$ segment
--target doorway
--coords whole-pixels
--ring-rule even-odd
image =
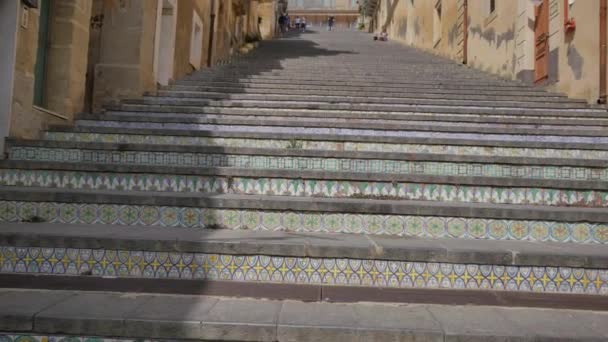
[[[535,6],[535,83],[540,83],[544,81],[548,78],[549,64],[549,0],[543,0],[540,4]]]
[[[161,85],[167,85],[173,80],[175,47],[177,23],[177,0],[161,0],[159,13],[160,25],[156,25],[160,30],[157,29],[157,44],[155,48],[156,54],[154,63],[155,65],[157,82]]]
[[[18,1],[0,1],[0,52],[0,83],[0,159],[4,159],[4,140],[9,134],[13,97],[14,75],[16,56],[16,42],[18,25],[19,11]]]

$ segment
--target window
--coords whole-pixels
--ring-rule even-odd
[[[202,21],[196,12],[193,12],[192,31],[191,35],[190,52],[190,56],[189,60],[191,65],[197,70],[200,68],[201,64],[203,43],[203,25]]]
[[[489,0],[489,14],[493,14],[495,12],[496,8],[496,0]]]

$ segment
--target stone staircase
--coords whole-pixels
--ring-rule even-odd
[[[126,319],[115,329],[90,328],[101,317],[94,312],[86,325],[76,318],[18,327],[0,325],[0,331],[41,336],[69,335],[144,338],[274,341],[333,340],[373,340],[370,331],[399,331],[396,341],[478,338],[482,340],[607,340],[608,332],[604,325],[608,299],[608,111],[540,89],[501,79],[395,43],[374,43],[364,34],[349,32],[307,34],[263,43],[261,48],[232,64],[201,71],[140,100],[126,100],[98,115],[83,115],[73,126],[51,127],[40,140],[7,140],[7,159],[0,162],[0,280],[1,287],[28,289],[33,297],[59,296],[65,289],[85,298],[90,291],[267,298],[233,303],[235,312],[222,311],[222,329],[183,335],[145,329]],[[406,326],[331,321],[346,315],[341,304],[318,304],[327,309],[314,318],[312,305],[298,315],[291,311],[271,310],[278,319],[260,322],[237,315],[278,302],[268,301],[385,302],[416,303],[439,326],[437,335]],[[480,320],[485,306],[532,307],[545,309],[517,309],[541,326],[549,321],[571,324],[576,309],[588,311],[574,322],[579,329],[523,329],[512,313],[491,320],[505,322],[501,330],[491,323],[468,328],[434,312],[457,312]],[[212,312],[211,305],[177,305],[169,310],[179,318],[191,309]],[[133,306],[123,296],[106,294],[117,307]],[[225,332],[258,324],[267,328],[234,335]],[[281,322],[299,327],[297,334],[281,334]],[[41,308],[34,305],[22,321],[34,321]],[[76,315],[78,303],[55,304]],[[546,315],[527,316],[528,310],[548,310]],[[122,317],[123,312],[103,309],[106,316]],[[173,322],[183,328],[192,322],[185,319]],[[301,317],[326,321],[308,324]]]

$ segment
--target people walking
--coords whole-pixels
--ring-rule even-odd
[[[287,17],[285,14],[283,14],[279,17],[278,22],[279,26],[281,35],[285,34],[286,33]]]
[[[300,30],[301,20],[302,19],[298,16],[296,16],[295,21],[295,28],[298,32]]]
[[[335,17],[331,16],[329,16],[328,21],[328,31],[332,31],[333,29],[334,24],[335,20]]]

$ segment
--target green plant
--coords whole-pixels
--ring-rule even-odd
[[[296,139],[291,139],[288,144],[287,147],[289,149],[303,149],[304,145],[304,143],[303,142]]]
[[[363,23],[359,23],[358,28],[360,30],[366,29],[365,28],[365,24]]]

